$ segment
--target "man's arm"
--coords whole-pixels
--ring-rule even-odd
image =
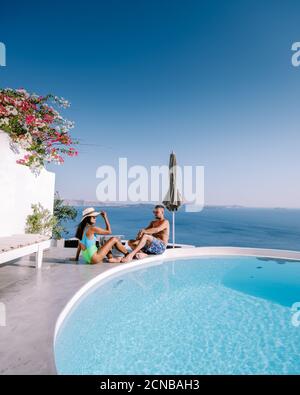
[[[158,233],[164,230],[168,227],[168,220],[165,219],[161,225],[157,227],[148,227],[148,228],[141,230],[142,234],[146,234],[151,235]]]
[[[138,239],[140,239],[143,235],[145,230],[152,228],[153,227],[152,223],[153,225],[153,221],[151,221],[149,225],[145,228],[140,230],[139,231],[136,237]]]
[[[152,228],[153,226],[154,221],[151,221],[147,227],[143,229],[145,229],[146,230]]]

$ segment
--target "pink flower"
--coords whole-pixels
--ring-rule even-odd
[[[52,118],[54,117],[48,114],[45,114],[43,118],[43,121],[49,124],[50,124],[52,123],[54,118]]]
[[[8,121],[7,128],[13,141],[17,142],[29,153],[22,158],[18,160],[19,164],[25,165],[33,168],[42,167],[45,161],[54,161],[60,163],[64,163],[63,154],[72,157],[79,154],[71,145],[78,144],[71,139],[69,134],[69,130],[74,127],[73,123],[63,118],[55,108],[50,106],[49,101],[63,107],[67,106],[67,101],[52,95],[40,96],[32,95],[23,89],[15,90],[7,88],[8,89],[0,89],[0,117],[3,124],[3,119]],[[9,120],[13,117],[23,133],[17,133],[14,123]]]
[[[26,116],[25,120],[28,125],[32,125],[35,121],[35,117],[31,115],[27,115],[29,116]]]

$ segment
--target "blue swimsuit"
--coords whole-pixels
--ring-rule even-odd
[[[82,251],[82,255],[86,263],[91,263],[92,258],[93,256],[97,251],[96,240],[97,240],[95,236],[91,239],[88,238],[86,234],[88,229],[88,226],[84,232],[82,239],[80,242],[85,246],[85,250]]]

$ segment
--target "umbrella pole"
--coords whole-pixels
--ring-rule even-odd
[[[173,211],[172,214],[172,227],[173,243],[173,248],[175,248],[175,211]]]

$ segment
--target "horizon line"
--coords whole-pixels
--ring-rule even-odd
[[[82,201],[83,204],[77,206],[85,206],[84,202],[89,202],[96,206],[102,205],[107,206],[126,206],[133,205],[131,206],[138,205],[152,205],[159,204],[156,202],[117,202],[119,201],[111,202],[103,202],[91,199],[79,199],[67,198],[59,197],[64,201],[68,202],[71,201],[78,202]],[[252,206],[237,204],[205,204],[203,208],[234,208],[239,209],[237,208],[260,209],[271,209],[300,210],[300,206],[298,207],[275,206]],[[182,206],[186,206],[186,203],[183,203]]]

